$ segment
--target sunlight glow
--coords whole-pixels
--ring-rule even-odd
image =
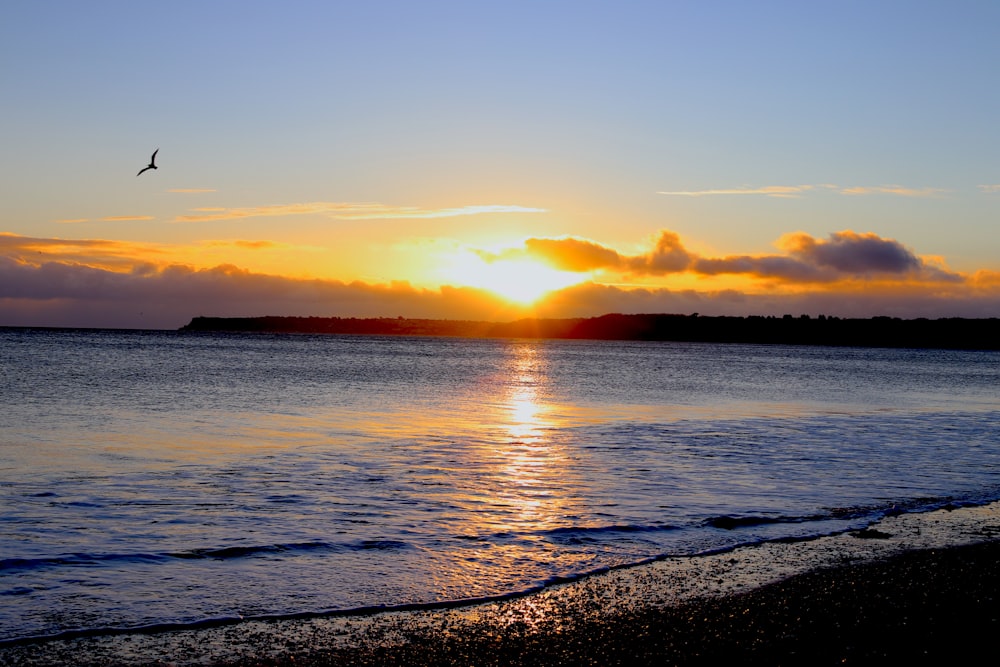
[[[528,259],[501,259],[491,262],[471,253],[466,253],[455,258],[453,265],[444,271],[447,279],[456,281],[463,286],[485,289],[513,302],[524,305],[531,304],[550,292],[583,282],[587,277],[583,274],[561,271],[536,261]]]

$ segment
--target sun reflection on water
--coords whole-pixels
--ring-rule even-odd
[[[544,389],[548,362],[539,343],[519,342],[510,346],[511,357],[505,372],[504,392],[498,415],[503,436],[498,443],[498,466],[495,472],[498,501],[507,508],[505,520],[520,534],[538,534],[565,524],[571,494],[566,483],[570,473],[565,450],[549,437],[556,425],[553,406],[544,401]]]
[[[531,443],[537,442],[543,438],[542,434],[544,411],[538,400],[535,388],[522,387],[515,390],[509,398],[507,404],[510,414],[510,421],[507,427],[507,431],[514,440]]]

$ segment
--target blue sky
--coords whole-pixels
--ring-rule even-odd
[[[193,315],[331,314],[495,317],[596,315],[611,310],[756,314],[839,309],[843,315],[982,316],[998,314],[1000,179],[1000,93],[994,84],[1000,4],[992,2],[286,2],[13,2],[0,9],[0,82],[5,90],[0,163],[0,324],[178,327]],[[890,254],[904,251],[921,263],[864,266],[833,275],[817,264],[806,282],[759,270],[771,260],[806,262],[793,235],[802,234],[843,254],[876,242]],[[633,261],[586,264],[566,260],[583,242],[626,258],[653,256],[664,231],[677,235],[690,262],[666,272],[637,272]],[[160,169],[135,177],[156,147]],[[532,239],[564,241],[540,256]],[[527,279],[516,304],[504,285]],[[755,268],[706,274],[709,258],[715,266]],[[546,274],[534,264],[587,270]],[[530,286],[552,290],[529,301]]]

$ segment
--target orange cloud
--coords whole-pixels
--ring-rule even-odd
[[[209,240],[201,242],[201,245],[211,247],[235,247],[252,250],[259,250],[268,249],[289,247],[288,244],[265,240]]]
[[[68,239],[27,237],[4,232],[0,232],[0,256],[5,256],[20,262],[35,264],[42,262],[57,261],[120,269],[152,257],[165,254],[163,250],[157,246],[127,242],[98,239]]]
[[[100,218],[100,221],[105,222],[141,221],[151,220],[156,219],[152,216],[144,215],[132,215],[128,216],[109,216]],[[59,219],[54,221],[61,224],[73,224],[90,222],[91,220],[87,218],[78,218],[76,219]]]
[[[665,230],[660,233],[653,250],[648,254],[628,259],[626,263],[629,270],[637,273],[658,275],[685,271],[689,268],[694,258],[683,246],[678,235],[673,232]]]
[[[667,312],[744,315],[821,314],[855,317],[882,315],[905,317],[992,317],[1000,313],[1000,272],[985,270],[965,277],[923,258],[893,239],[846,230],[818,239],[802,232],[784,235],[778,244],[783,254],[705,257],[689,252],[676,232],[662,231],[645,254],[625,255],[593,241],[578,238],[530,239],[512,251],[568,269],[649,276],[738,274],[766,281],[765,289],[677,290],[655,285],[640,287],[586,283],[553,292],[530,308],[515,306],[484,290],[458,286],[421,289],[402,281],[385,284],[297,278],[259,273],[227,263],[203,269],[170,261],[177,249],[97,239],[74,240],[26,237],[0,232],[0,325],[178,328],[197,315],[230,316],[282,315],[366,317],[383,316],[508,320],[533,315],[541,317],[587,317],[612,312]],[[256,249],[269,249],[271,241],[234,240],[209,242]]]
[[[198,242],[192,245],[166,245],[96,239],[35,238],[0,232],[0,254],[26,264],[36,265],[48,262],[60,262],[77,264],[117,271],[130,271],[136,265],[164,266],[168,264],[188,262],[193,257],[200,257],[204,263],[211,260],[204,259],[221,250],[260,252],[292,249],[303,250],[300,246],[264,239],[211,239]]]
[[[524,241],[524,247],[519,249],[509,249],[500,253],[479,252],[487,261],[525,256],[542,261],[560,270],[571,272],[587,272],[605,270],[654,275],[663,275],[687,270],[694,257],[684,249],[679,237],[676,233],[664,230],[660,234],[652,251],[645,255],[630,257],[622,255],[615,250],[589,240],[570,237],[556,239],[542,238],[529,238]]]
[[[31,264],[0,255],[0,326],[66,326],[178,328],[197,315],[239,316],[275,314],[313,316],[339,315],[360,317],[393,316],[457,319],[514,319],[527,313],[480,289],[443,286],[435,290],[416,288],[405,282],[382,284],[292,278],[254,273],[229,264],[199,270],[185,265],[152,266],[144,263],[123,271],[55,261]]]
[[[544,261],[557,269],[572,272],[586,272],[609,267],[615,267],[621,264],[622,258],[617,252],[591,241],[573,238],[556,239],[530,238],[525,241],[525,251],[527,255]]]
[[[513,253],[532,256],[565,271],[586,272],[602,270],[640,276],[663,276],[682,273],[710,276],[730,274],[789,283],[811,284],[874,278],[929,282],[961,282],[963,277],[946,269],[939,258],[922,259],[895,240],[883,238],[873,233],[861,234],[848,230],[831,234],[828,239],[817,239],[805,233],[788,234],[779,239],[778,246],[787,252],[783,255],[736,255],[720,257],[701,257],[687,250],[676,233],[664,229],[659,235],[652,250],[642,255],[626,256],[592,241],[573,238],[551,239],[529,238],[524,243],[524,247],[490,255],[494,260],[511,257]]]
[[[177,220],[183,222],[200,222],[239,219],[253,217],[275,217],[295,215],[321,214],[340,219],[376,219],[437,218],[494,213],[543,213],[546,209],[509,205],[476,205],[453,208],[433,209],[421,209],[417,207],[394,206],[377,203],[355,203],[313,202],[242,208],[214,209],[196,209],[197,213],[178,216]]]
[[[970,279],[971,284],[977,287],[989,288],[1000,287],[1000,271],[980,270],[974,273]]]
[[[794,293],[750,293],[733,290],[702,291],[659,288],[632,289],[589,283],[556,291],[529,309],[515,307],[480,289],[443,286],[436,289],[419,289],[403,281],[386,284],[299,279],[255,273],[229,264],[202,269],[181,265],[154,266],[136,262],[128,271],[57,261],[31,264],[0,254],[0,325],[178,328],[197,315],[230,316],[284,315],[365,317],[392,316],[487,320],[510,320],[532,315],[542,317],[587,317],[612,312],[634,313],[660,312],[745,315],[818,314],[859,317],[882,315],[905,317],[988,317],[1000,312],[1000,281],[996,275],[984,276],[975,290],[961,284],[943,285],[930,290],[918,284],[853,283]]]

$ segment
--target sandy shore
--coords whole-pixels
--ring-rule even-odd
[[[599,575],[517,599],[460,608],[351,617],[249,622],[199,630],[86,638],[0,648],[0,665],[547,665],[716,664],[735,660],[742,664],[876,664],[890,660],[921,664],[968,662],[981,652],[993,653],[1000,624],[1000,502],[987,506],[890,517],[864,531],[803,542],[767,544],[709,556],[669,559]]]

